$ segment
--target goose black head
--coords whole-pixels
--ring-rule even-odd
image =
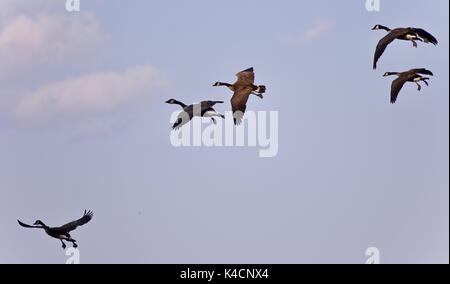
[[[385,26],[378,24],[376,25],[371,29],[374,30],[384,30],[388,32],[392,31],[391,30],[391,29]]]
[[[178,102],[176,100],[172,99],[169,100],[164,103],[171,104],[175,104]]]
[[[399,73],[393,72],[387,72],[383,75],[383,77],[394,76],[392,75],[396,75]]]
[[[45,226],[45,225],[42,221],[38,220],[33,224],[36,226],[40,225],[41,226]]]
[[[378,24],[376,25],[371,29],[374,30],[380,30],[381,29],[381,25]]]
[[[222,85],[220,82],[216,82],[213,86],[213,87],[217,87]]]

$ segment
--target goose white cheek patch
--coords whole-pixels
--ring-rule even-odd
[[[229,111],[225,113],[225,120],[220,117],[215,117],[216,123],[213,123],[209,115],[203,118],[195,117],[184,125],[178,130],[172,131],[170,135],[170,141],[173,147],[213,147],[242,148],[246,147],[251,148],[259,148],[259,157],[264,158],[273,158],[278,155],[279,147],[279,120],[278,111],[273,111],[269,112],[263,111],[255,112],[251,111],[247,111],[243,117],[240,125],[235,125],[233,113]],[[179,117],[179,112],[174,112],[171,116],[170,123],[174,123]]]

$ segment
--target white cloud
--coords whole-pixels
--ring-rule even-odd
[[[327,21],[323,20],[325,21],[320,21],[318,22],[313,26],[305,32],[303,38],[308,41],[313,41],[318,39],[329,32],[333,29],[333,25],[331,22]]]
[[[38,70],[49,65],[56,63],[60,63],[64,60],[77,58],[90,51],[101,43],[104,37],[95,18],[91,15],[87,14],[83,14],[75,17],[56,15],[42,15],[35,18],[27,16],[18,16],[9,21],[0,31],[0,64],[2,68],[0,72],[0,77],[11,77],[23,72]]]
[[[9,21],[12,17],[16,17],[18,15],[33,15],[45,13],[51,13],[60,11],[64,11],[65,0],[32,0],[34,1],[26,0],[0,0],[0,24],[5,23],[5,21]]]
[[[123,73],[109,72],[92,74],[45,85],[37,90],[23,97],[19,103],[15,113],[19,118],[46,118],[60,115],[75,114],[90,112],[96,113],[106,111],[113,110],[123,105],[140,99],[147,96],[151,96],[165,88],[167,84],[161,72],[154,68],[149,66],[137,66],[126,69]]]

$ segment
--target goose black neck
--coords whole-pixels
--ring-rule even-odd
[[[385,26],[380,25],[379,28],[384,30],[388,32],[392,31],[391,30],[391,29]]]
[[[219,84],[218,82],[219,86],[231,87],[232,85],[228,83],[219,82]]]
[[[40,226],[36,227],[38,228],[43,229],[48,229],[49,227],[42,222],[41,222]]]
[[[387,72],[387,74],[386,72],[387,76],[399,75],[399,72]]]
[[[174,99],[174,104],[180,105],[183,109],[184,108],[188,106],[183,103],[179,101],[175,100]]]

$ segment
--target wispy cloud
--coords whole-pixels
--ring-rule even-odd
[[[314,22],[310,27],[305,29],[296,31],[296,32],[288,34],[283,37],[283,41],[287,44],[297,46],[307,44],[321,39],[328,35],[335,28],[335,24],[328,20],[322,20]]]
[[[0,31],[0,64],[2,68],[0,72],[0,77],[8,78],[32,70],[38,70],[53,63],[58,63],[68,59],[72,60],[91,51],[101,43],[104,38],[103,34],[95,18],[87,13],[76,17],[70,17],[58,15],[42,15],[35,18],[27,16],[19,16],[14,18],[5,25]]]
[[[63,11],[64,5],[64,1],[56,0],[32,0],[34,1],[26,0],[0,0],[0,24],[4,24],[9,21],[13,18],[19,15],[26,15],[28,16],[33,15],[55,13]]]
[[[323,20],[318,22],[307,30],[305,32],[303,35],[303,39],[307,41],[313,41],[319,39],[331,31],[334,27],[334,26],[331,22],[326,20]]]
[[[42,87],[35,91],[30,93],[22,98],[17,107],[15,114],[20,118],[47,118],[61,115],[65,115],[94,112],[95,113],[113,110],[123,105],[137,101],[141,98],[148,96],[152,96],[166,87],[167,83],[160,71],[153,67],[149,66],[136,66],[126,69],[123,73],[111,72],[96,73],[49,84]]]

